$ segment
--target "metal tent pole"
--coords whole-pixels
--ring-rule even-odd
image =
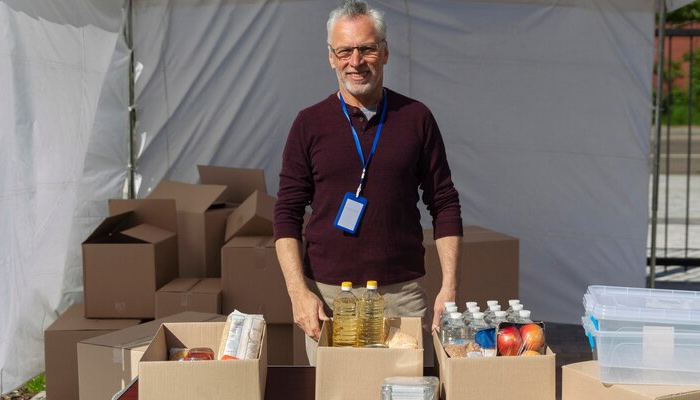
[[[130,200],[136,197],[135,182],[135,169],[136,161],[134,143],[136,136],[137,117],[135,103],[134,105],[135,91],[134,52],[133,49],[133,32],[132,28],[133,16],[133,0],[127,0],[127,13],[124,34],[127,47],[130,53],[129,62],[129,98],[128,102],[129,122],[129,135],[127,145],[127,163],[127,196]]]
[[[665,0],[660,0],[660,15],[659,22],[656,90],[655,117],[655,133],[653,169],[651,231],[650,279],[649,280],[649,287],[654,289],[655,285],[656,253],[656,239],[658,209],[659,171],[661,128],[661,108],[664,65],[666,8]]]

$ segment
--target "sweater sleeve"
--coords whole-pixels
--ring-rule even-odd
[[[300,113],[295,120],[290,130],[282,157],[282,167],[280,172],[279,191],[274,213],[274,236],[275,240],[282,238],[295,238],[301,240],[302,234],[303,217],[305,212],[305,208],[311,201],[314,191],[312,171],[309,154],[309,145],[305,138],[302,114]]]
[[[424,126],[425,132],[423,153],[421,157],[421,188],[423,192],[422,199],[431,213],[435,239],[448,236],[463,236],[463,230],[458,193],[454,186],[446,156],[445,146],[436,121],[431,113],[429,113]]]

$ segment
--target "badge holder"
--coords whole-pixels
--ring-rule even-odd
[[[367,204],[367,199],[361,196],[357,197],[354,193],[347,192],[344,197],[334,223],[334,226],[339,229],[352,234],[356,233],[363,214]]]

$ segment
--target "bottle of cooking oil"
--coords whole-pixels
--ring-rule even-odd
[[[332,339],[334,347],[349,346],[355,346],[357,341],[357,312],[358,300],[355,295],[351,293],[352,287],[352,282],[344,281],[341,285],[341,293],[333,300],[333,328]]]
[[[384,345],[384,311],[385,305],[383,297],[377,292],[377,281],[367,281],[366,292],[360,299],[358,303],[358,317],[357,340],[357,347]]]

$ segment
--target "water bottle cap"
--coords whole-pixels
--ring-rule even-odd
[[[450,302],[444,302],[445,308],[447,308],[449,306],[455,306],[456,304],[456,302],[452,301],[448,301]]]
[[[501,311],[501,306],[497,304],[495,305],[490,305],[489,307],[490,311]]]
[[[484,317],[484,313],[480,312],[477,312],[473,313],[473,318],[476,319],[483,319]]]
[[[473,313],[478,312],[480,311],[480,307],[478,306],[472,306],[474,307],[469,307],[469,312]]]
[[[457,312],[454,312],[450,313],[450,318],[453,319],[461,319],[462,317],[462,313]]]
[[[456,305],[450,305],[446,306],[446,311],[450,313],[455,312],[457,312],[458,308]]]
[[[508,300],[509,305],[512,306],[516,304],[520,304],[520,300],[518,299],[512,299]]]
[[[489,300],[488,299],[487,304],[489,307],[493,305],[498,305],[498,301],[496,300]]]
[[[523,305],[521,304],[516,304],[512,306],[513,310],[515,311],[519,311],[523,310]]]
[[[367,283],[366,288],[371,290],[376,289],[377,289],[378,285],[376,280],[368,280]]]
[[[472,307],[476,307],[478,304],[478,303],[473,301],[469,301],[467,302],[466,303],[466,308],[468,309]]]
[[[343,281],[341,285],[341,290],[346,291],[350,291],[352,288],[352,282],[347,281]]]
[[[527,310],[520,310],[519,313],[520,317],[525,318],[530,318],[531,314],[531,311]]]
[[[498,317],[505,317],[507,312],[503,311],[498,310],[500,311],[495,311],[495,316]]]

